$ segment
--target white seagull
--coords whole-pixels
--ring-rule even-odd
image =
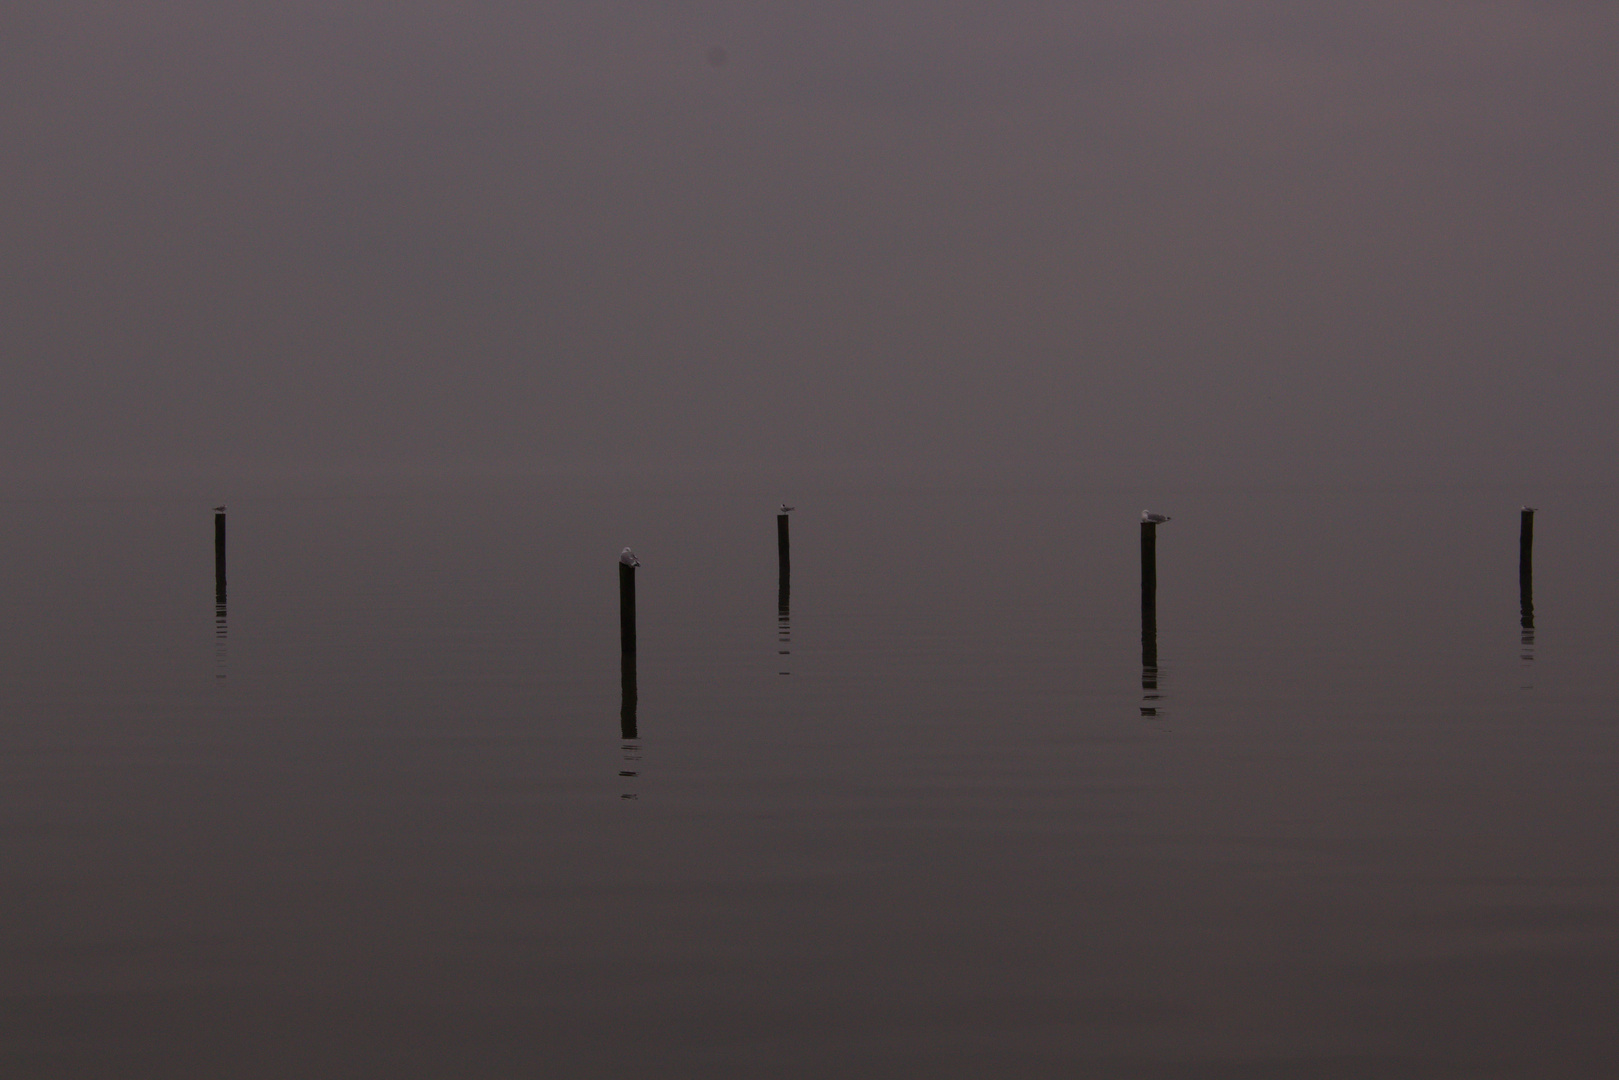
[[[797,508],[783,503],[781,503],[779,508],[781,513],[787,513]]]
[[[215,512],[222,513],[226,511],[226,505],[219,505],[214,508]]]
[[[631,567],[639,567],[641,564],[638,558],[629,547],[625,547],[621,553],[619,560],[620,563]]]
[[[1535,512],[1537,508],[1531,506],[1525,505],[1521,507],[1521,511],[1531,512]]]
[[[1155,524],[1167,522],[1172,519],[1168,516],[1143,510],[1141,516],[1141,522]]]

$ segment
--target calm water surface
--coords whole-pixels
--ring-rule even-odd
[[[584,496],[516,490],[494,495],[232,501],[228,599],[215,610],[210,503],[164,500],[0,503],[8,539],[0,586],[7,641],[0,684],[0,1073],[30,1078],[543,1077],[1610,1077],[1619,1074],[1619,670],[1619,598],[1612,491],[1539,493],[1533,631],[1520,627],[1515,492],[935,492]],[[640,554],[637,698],[626,716],[618,648],[616,552],[628,543]],[[1144,672],[1136,519],[1144,504],[1175,517],[1159,529],[1156,670]],[[773,506],[785,494],[797,501],[788,610],[778,592]]]

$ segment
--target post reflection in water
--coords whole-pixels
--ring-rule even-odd
[[[786,658],[790,656],[791,631],[790,616],[790,570],[784,567],[780,570],[778,586],[778,605],[777,628],[778,654],[781,669],[778,673],[782,675],[790,675],[789,662]]]
[[[638,778],[640,755],[637,715],[638,702],[636,654],[632,652],[621,652],[621,699],[620,722],[621,752],[624,765],[619,772],[619,777],[632,781]],[[621,799],[638,799],[638,792],[621,792]]]
[[[1142,675],[1143,704],[1140,710],[1141,716],[1158,716],[1157,704],[1160,699],[1155,600],[1144,597],[1142,603],[1141,627]]]
[[[215,617],[214,621],[215,653],[215,673],[217,680],[226,678],[227,642],[228,635],[226,594],[224,584],[220,583],[216,587]]]
[[[1533,662],[1535,641],[1534,607],[1532,593],[1532,580],[1527,574],[1520,577],[1520,600],[1521,660]]]

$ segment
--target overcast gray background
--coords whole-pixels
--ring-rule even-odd
[[[4,475],[393,473],[538,474],[653,468],[774,475],[922,470],[997,478],[1269,476],[1609,482],[1613,475],[1619,9],[1606,1],[1152,2],[635,2],[536,0],[11,0],[0,12],[0,213],[5,239],[0,445]]]

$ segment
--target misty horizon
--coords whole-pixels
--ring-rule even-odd
[[[1614,92],[1619,13],[1596,3],[1092,4],[743,6],[719,3],[528,7],[487,0],[443,6],[206,4],[174,0],[111,8],[89,3],[16,5],[0,23],[6,165],[0,201],[10,246],[3,452],[6,476],[617,475],[646,468],[755,475],[932,475],[1162,483],[1214,479],[1611,482],[1609,408],[1616,386]]]

